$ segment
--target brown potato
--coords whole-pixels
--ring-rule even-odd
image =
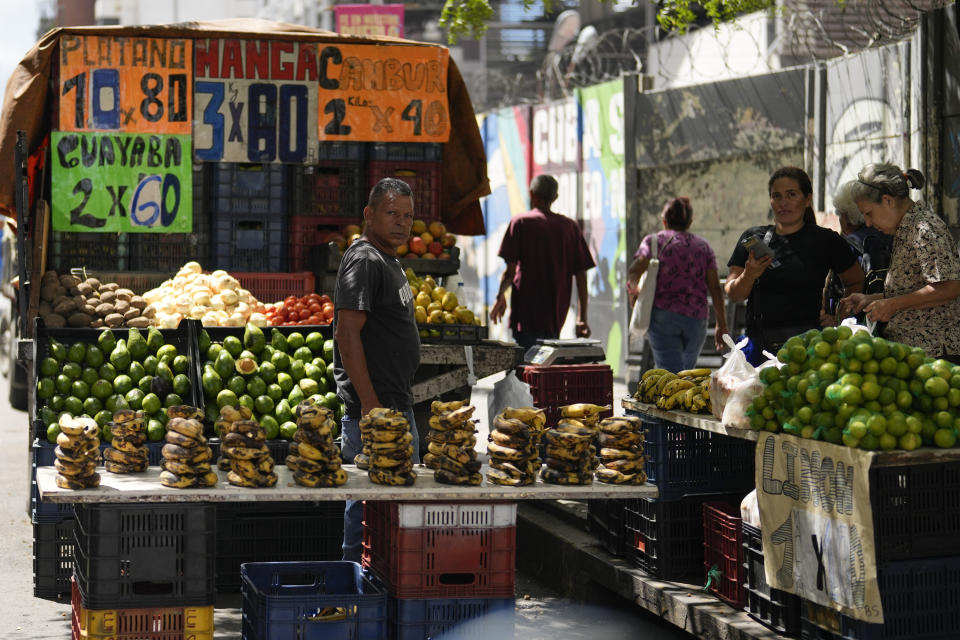
[[[152,322],[150,319],[142,316],[134,318],[127,321],[127,326],[137,328],[146,328],[151,326]]]
[[[140,309],[130,308],[123,314],[125,320],[129,321],[129,320],[140,316],[141,314]]]
[[[53,313],[42,316],[45,325],[50,328],[62,328],[66,326],[66,321],[64,317],[58,314]]]
[[[58,285],[54,283],[50,283],[46,284],[42,284],[40,291],[40,299],[46,301],[51,302],[57,297],[58,289]]]
[[[72,299],[65,299],[53,307],[53,313],[66,317],[77,309],[76,302]]]
[[[104,318],[112,313],[115,313],[115,309],[114,306],[108,303],[101,303],[95,308],[95,313],[102,318]]]
[[[140,296],[135,295],[131,298],[130,303],[131,306],[138,309],[143,310],[147,305],[146,301]]]
[[[92,317],[84,313],[77,312],[70,315],[67,319],[67,324],[72,327],[88,327],[92,321]]]
[[[101,328],[105,326],[104,320],[101,318],[96,318],[91,322],[90,327],[93,328]]]
[[[105,291],[101,289],[99,298],[102,303],[113,303],[116,299],[116,294],[112,291]]]
[[[121,327],[124,321],[123,316],[117,313],[113,313],[106,316],[104,320],[105,325],[111,328]]]

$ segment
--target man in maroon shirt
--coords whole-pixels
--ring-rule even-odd
[[[491,320],[497,324],[506,311],[505,291],[512,286],[510,327],[517,343],[526,350],[541,338],[558,338],[570,305],[573,277],[577,282],[578,302],[576,333],[577,337],[590,337],[590,329],[587,323],[587,301],[586,270],[596,266],[577,222],[550,209],[558,194],[557,181],[551,176],[543,174],[534,177],[530,185],[530,201],[533,209],[512,219],[500,246],[499,255],[508,264],[501,278],[496,301],[491,311]]]

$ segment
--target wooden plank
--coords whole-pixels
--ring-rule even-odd
[[[468,369],[464,366],[451,371],[446,372],[425,380],[417,382],[412,386],[412,390],[414,398],[414,404],[418,404],[422,402],[436,398],[442,394],[459,388],[467,385],[468,375]]]
[[[418,465],[416,485],[409,487],[389,487],[372,483],[365,472],[352,465],[344,465],[349,480],[344,486],[332,488],[304,488],[293,482],[292,473],[286,466],[276,466],[279,479],[276,487],[257,489],[236,487],[227,483],[225,472],[217,471],[220,481],[216,487],[200,489],[170,489],[159,484],[160,467],[151,467],[143,474],[114,474],[98,469],[101,476],[101,486],[96,489],[77,491],[59,489],[55,483],[56,470],[52,467],[38,467],[37,472],[37,485],[42,498],[53,503],[235,502],[285,501],[381,500],[474,501],[494,500],[568,499],[620,499],[657,496],[657,488],[651,484],[628,486],[596,482],[585,486],[550,485],[538,480],[535,484],[525,487],[507,487],[485,483],[480,486],[460,486],[440,484],[434,480],[432,470]],[[486,466],[480,472],[486,473]]]
[[[475,375],[479,378],[485,377],[501,371],[505,371],[514,368],[522,361],[523,353],[522,349],[515,344],[491,341],[486,341],[477,345],[472,345]],[[420,365],[466,365],[465,345],[422,344]]]
[[[622,400],[622,405],[624,409],[641,413],[649,414],[668,421],[703,430],[752,441],[757,441],[760,433],[749,429],[741,429],[724,425],[713,417],[683,412],[662,410],[651,404],[643,403],[629,397]]]

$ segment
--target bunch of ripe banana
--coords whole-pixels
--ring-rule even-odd
[[[172,488],[211,487],[217,485],[218,477],[211,467],[212,451],[203,434],[203,423],[204,413],[201,409],[187,405],[175,405],[167,408],[168,422],[162,454],[160,481],[162,485]]]
[[[219,468],[227,471],[227,478],[229,483],[236,486],[254,488],[275,486],[278,478],[274,470],[274,461],[265,442],[266,436],[265,429],[252,419],[252,412],[246,407],[236,408],[226,404],[221,410],[220,417],[216,425],[221,435],[221,455],[217,463]]]
[[[57,473],[55,480],[57,486],[64,489],[77,490],[97,487],[100,483],[100,475],[95,471],[99,457],[99,427],[95,421],[86,417],[74,418],[64,414],[59,420],[60,432],[57,437],[56,458],[54,463]]]
[[[333,443],[333,433],[336,428],[333,412],[311,399],[306,399],[299,404],[296,409],[297,430],[294,434],[294,442],[290,444],[289,453],[285,460],[286,466],[292,470],[294,481],[301,486],[312,487],[331,487],[345,485],[348,476],[341,466],[340,449]]]
[[[143,411],[138,410],[122,409],[114,412],[113,419],[109,424],[110,430],[112,435],[111,446],[106,448],[103,453],[105,471],[113,473],[133,473],[146,471],[149,465],[148,450],[145,444],[146,437]]]
[[[358,455],[355,460],[358,467],[363,468],[360,462],[365,462],[368,467],[368,476],[371,481],[377,484],[395,486],[411,486],[415,483],[416,475],[413,471],[413,449],[409,423],[401,412],[385,408],[375,408],[360,419],[359,426],[364,444],[364,453]],[[362,460],[360,456],[366,456],[366,461]]]
[[[434,470],[434,478],[438,483],[457,485],[480,485],[483,479],[479,471],[481,464],[474,449],[476,442],[474,423],[470,419],[476,408],[472,406],[464,406],[464,401],[455,401],[447,402],[433,401],[431,405],[432,415],[429,420],[430,430],[427,436],[428,442],[428,451],[425,455],[423,461],[426,466]]]
[[[635,397],[643,402],[652,403],[663,410],[682,410],[694,413],[712,413],[709,392],[709,381],[712,370],[708,368],[682,370],[675,374],[663,369],[652,369],[643,373]]]
[[[546,421],[544,410],[533,407],[508,408],[494,417],[492,429],[488,437],[489,442],[487,448],[490,459],[487,480],[493,484],[511,486],[526,486],[534,483],[541,466],[539,455],[540,443]]]
[[[545,482],[553,484],[583,485],[592,483],[594,470],[597,466],[596,449],[594,442],[598,432],[599,414],[604,411],[610,410],[611,406],[601,406],[584,403],[578,403],[560,407],[561,417],[556,427],[545,431],[546,449],[545,467],[541,472],[541,477]]]
[[[644,484],[647,479],[644,469],[645,462],[643,446],[644,436],[642,422],[638,417],[627,416],[623,417],[609,417],[599,422],[600,465],[596,468],[596,476],[599,481],[612,484]]]

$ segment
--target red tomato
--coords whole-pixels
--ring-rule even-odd
[[[322,305],[327,303],[331,303],[332,305],[332,301],[328,294],[323,294],[319,296],[319,299]]]
[[[308,309],[304,309],[298,312],[298,316],[299,320],[305,320],[311,316],[311,312]]]
[[[294,304],[299,300],[295,297],[297,296],[290,295],[285,298],[283,302],[285,306],[288,305]]]
[[[313,314],[322,310],[322,305],[316,302],[311,302],[308,306],[308,308]]]

